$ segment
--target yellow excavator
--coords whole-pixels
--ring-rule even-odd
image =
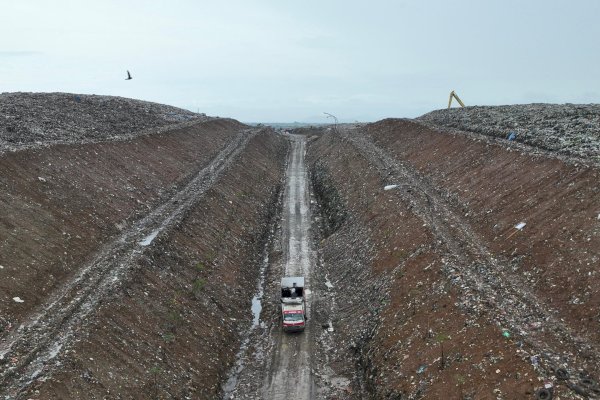
[[[455,92],[453,89],[450,93],[449,98],[448,105],[448,109],[451,108],[452,99],[454,98],[459,103],[461,107],[465,107],[464,103],[461,100]]]

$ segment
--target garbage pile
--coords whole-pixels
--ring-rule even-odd
[[[422,122],[440,127],[447,127],[504,139],[512,138],[511,140],[565,155],[573,156],[595,162],[600,162],[600,104],[579,105],[573,104],[528,104],[526,105],[487,106],[479,106],[438,110],[425,114],[417,119]]]
[[[103,140],[123,137],[152,128],[158,128],[188,121],[198,121],[210,119],[205,115],[170,106],[149,102],[119,97],[62,93],[1,93],[0,98],[0,150],[31,144],[47,144],[61,142],[66,143],[90,140]]]

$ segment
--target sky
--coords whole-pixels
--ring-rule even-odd
[[[168,104],[216,116],[231,117],[244,122],[329,122],[325,112],[335,115],[340,121],[374,121],[389,117],[415,117],[447,106],[449,92],[454,89],[467,106],[533,103],[600,103],[600,0],[417,0],[411,1],[361,0],[235,0],[207,1],[201,0],[141,1],[0,0],[0,92],[63,92],[122,96]],[[126,82],[126,69],[134,78]]]

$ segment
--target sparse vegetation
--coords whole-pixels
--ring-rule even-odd
[[[193,285],[193,292],[196,296],[204,287],[205,283],[206,283],[204,279],[200,278],[198,278],[194,280]]]
[[[446,367],[446,362],[444,350],[444,343],[445,341],[450,339],[449,335],[443,333],[439,333],[435,338],[435,339],[438,344],[439,342],[441,355],[440,356],[440,363],[439,367],[441,371],[442,370]]]
[[[168,343],[172,343],[175,339],[175,334],[171,332],[167,332],[162,335],[163,340]]]

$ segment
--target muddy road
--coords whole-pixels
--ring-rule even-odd
[[[311,317],[311,304],[316,295],[311,283],[316,256],[312,242],[310,197],[308,173],[305,161],[306,147],[306,137],[297,135],[289,135],[291,146],[287,165],[285,187],[282,200],[280,223],[270,246],[270,254],[279,255],[266,261],[268,264],[260,324],[250,335],[246,344],[239,355],[238,364],[224,389],[224,399],[286,399],[292,397],[300,399],[316,399],[316,387],[312,373],[315,367],[314,346],[316,323]],[[282,331],[279,316],[279,282],[282,276],[305,276],[307,311],[308,319],[305,331],[300,333],[286,333]]]
[[[282,231],[284,247],[284,257],[285,261],[284,272],[285,276],[304,276],[307,289],[307,314],[309,318],[305,331],[299,334],[287,334],[278,329],[275,339],[276,345],[273,365],[265,382],[264,398],[275,399],[287,399],[290,394],[299,399],[314,399],[314,387],[311,375],[311,349],[313,326],[310,322],[311,308],[311,272],[314,261],[309,231],[311,223],[307,173],[305,162],[306,142],[305,137],[291,135],[292,147],[287,172],[286,190],[284,196],[283,227]]]

